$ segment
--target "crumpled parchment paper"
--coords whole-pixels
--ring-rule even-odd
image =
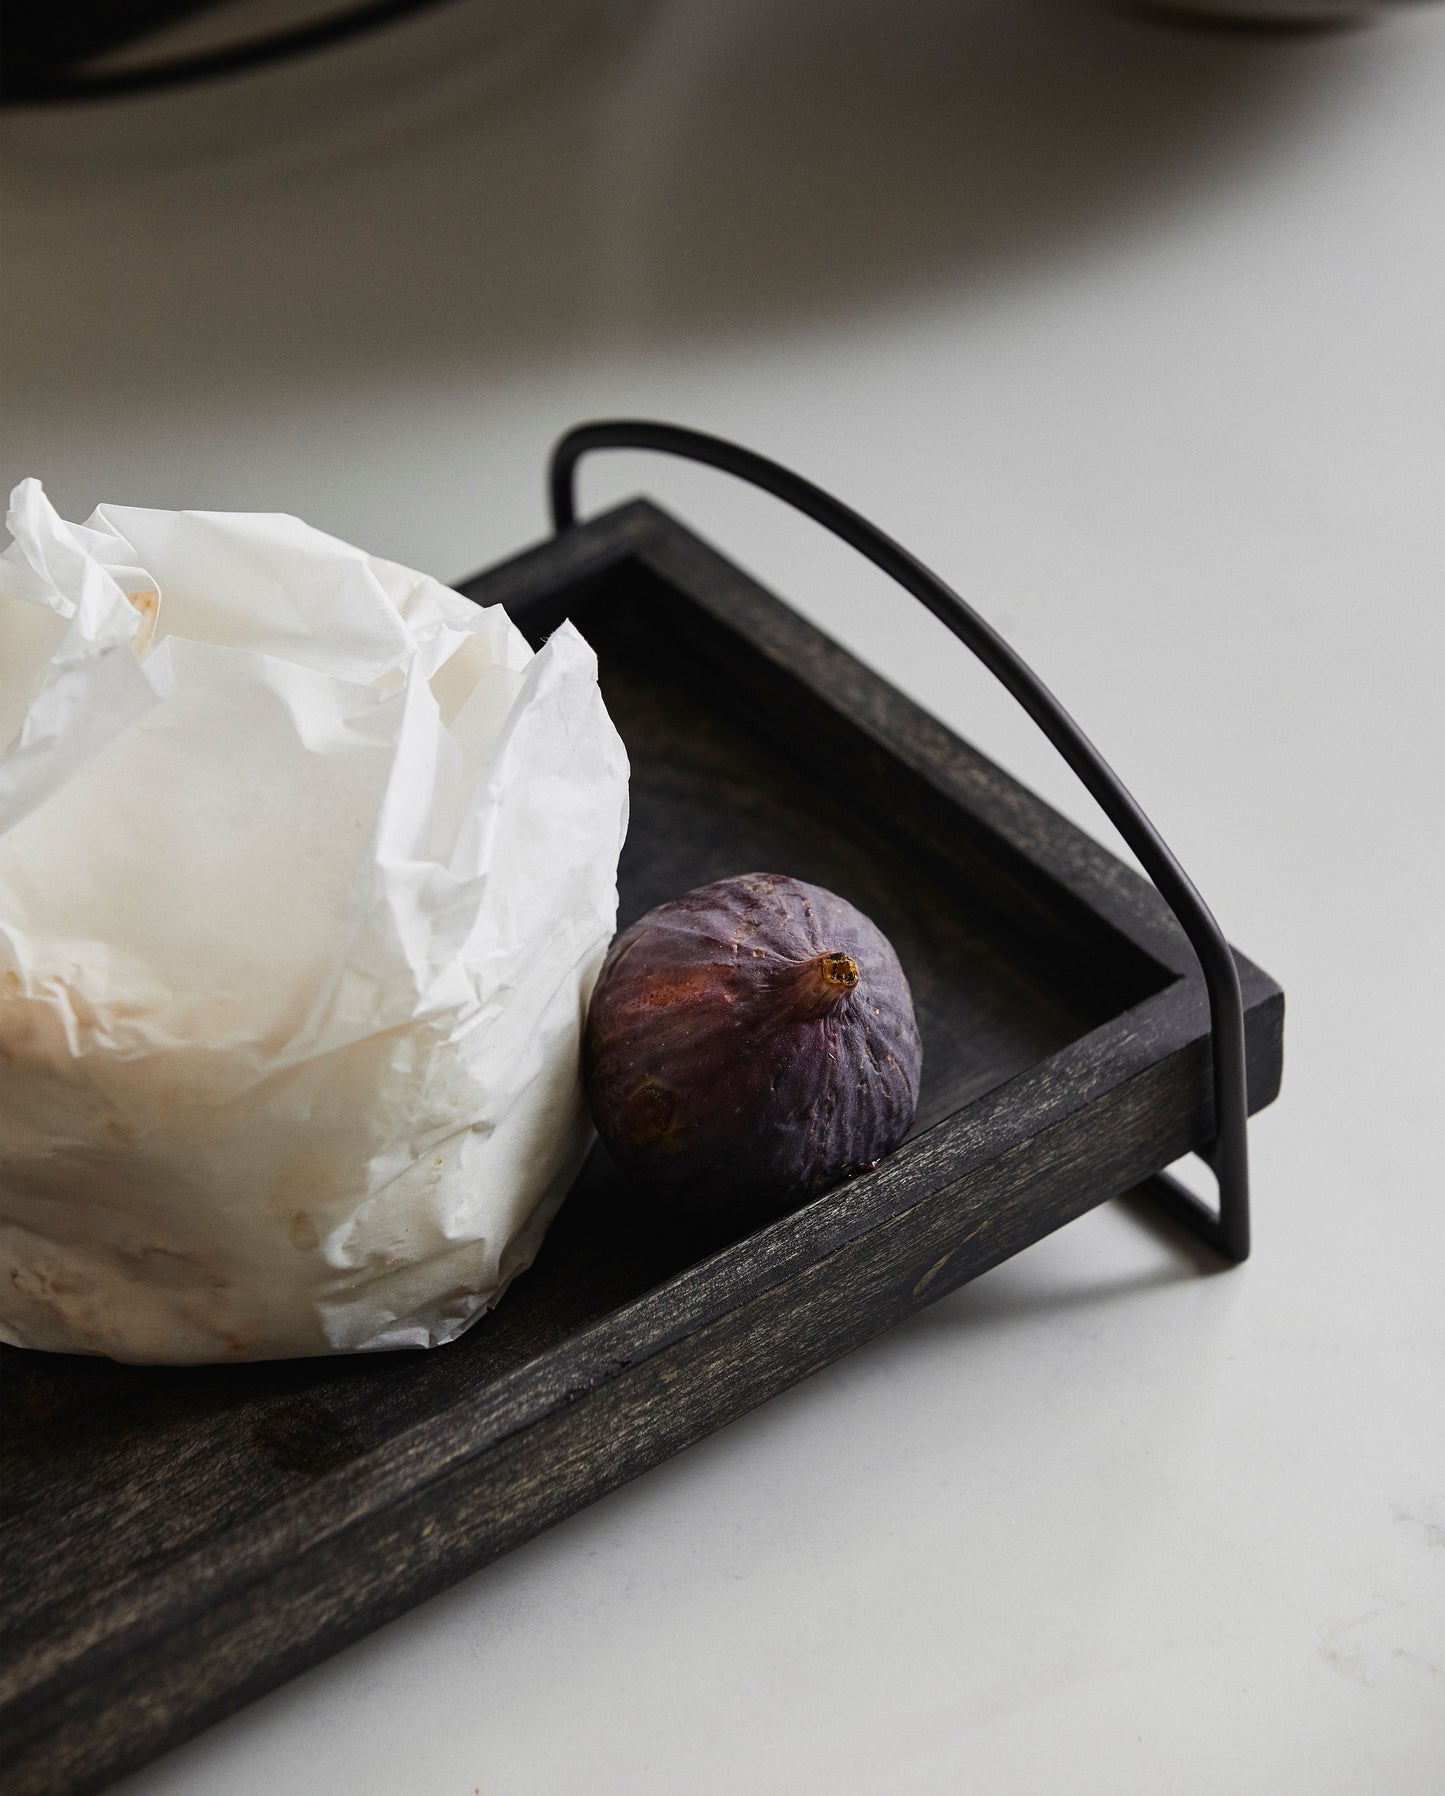
[[[174,1364],[429,1346],[453,1340],[527,1267],[590,1142],[577,1065],[584,1009],[615,923],[617,860],[626,825],[628,762],[601,700],[592,651],[567,624],[535,656],[499,607],[482,610],[426,576],[370,556],[291,517],[100,507],[84,527],[61,521],[34,479],[11,496],[12,543],[0,562],[0,1339],[28,1347]]]

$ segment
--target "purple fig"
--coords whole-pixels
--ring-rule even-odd
[[[876,1162],[900,1143],[915,1117],[922,1051],[907,981],[889,940],[865,915],[830,891],[783,876],[753,873],[700,887],[650,911],[613,941],[592,999],[585,1038],[583,1069],[599,1135],[626,1178],[667,1213],[706,1229],[752,1227]]]

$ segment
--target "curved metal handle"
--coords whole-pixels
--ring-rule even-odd
[[[1246,1056],[1242,996],[1232,950],[1203,899],[1143,811],[1076,722],[1019,656],[971,606],[900,545],[843,503],[783,466],[725,440],[682,427],[652,421],[618,420],[581,425],[568,432],[554,449],[548,474],[553,524],[558,533],[576,522],[575,470],[582,456],[599,448],[656,451],[712,466],[773,494],[833,532],[902,585],[976,655],[1034,719],[1122,835],[1170,907],[1200,960],[1210,1004],[1215,1138],[1201,1154],[1212,1165],[1220,1188],[1218,1217],[1176,1181],[1162,1176],[1152,1182],[1155,1196],[1191,1227],[1233,1261],[1249,1255]]]

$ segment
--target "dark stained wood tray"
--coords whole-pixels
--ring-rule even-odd
[[[599,651],[603,691],[633,758],[632,825],[621,868],[621,923],[698,882],[751,870],[783,871],[838,890],[892,938],[912,983],[926,1052],[920,1114],[912,1137],[876,1170],[703,1260],[645,1231],[600,1153],[590,1161],[530,1274],[462,1341],[432,1353],[162,1370],[5,1349],[3,1746],[9,1796],[84,1796],[826,1364],[879,1331],[1209,1140],[1212,1130],[1206,993],[1191,949],[1154,889],[661,512],[639,501],[575,529],[471,583],[472,597],[505,605],[535,641],[570,614]],[[1241,956],[1251,1109],[1275,1097],[1281,1072],[1282,992]]]

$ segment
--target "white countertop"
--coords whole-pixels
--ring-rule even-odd
[[[442,577],[460,577],[541,535],[546,449],[570,422],[613,413],[667,417],[731,436],[797,466],[872,516],[972,597],[1051,683],[1138,793],[1236,941],[1284,984],[1289,1002],[1284,1096],[1253,1125],[1256,1257],[1213,1276],[1110,1204],[124,1782],[125,1796],[547,1796],[1020,1792],[1424,1796],[1445,1787],[1445,1223],[1441,1149],[1445,738],[1445,8],[1399,9],[1370,29],[1296,38],[1195,33],[1058,0],[920,6],[614,5],[600,24],[576,1],[550,14],[559,39],[499,64],[479,40],[429,89],[402,65],[386,104],[359,90],[342,123],[315,123],[306,73],[231,92],[10,123],[4,480],[38,472],[67,516],[111,502],[284,510]],[[1112,840],[1047,747],[919,608],[763,497],[642,457],[610,457],[585,473],[588,506],[646,488],[1064,809]]]

